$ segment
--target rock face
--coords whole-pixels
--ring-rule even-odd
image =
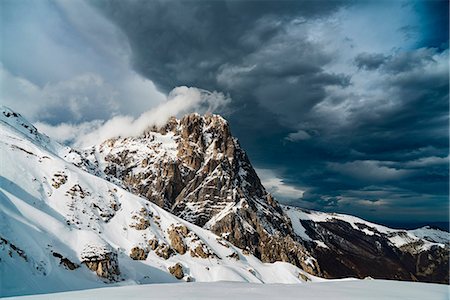
[[[313,221],[301,221],[311,238],[323,240],[328,248],[318,247],[312,250],[324,272],[325,276],[330,278],[356,276],[362,278],[369,276],[375,278],[432,282],[449,283],[448,267],[449,263],[448,249],[437,246],[418,252],[409,248],[413,245],[406,245],[399,248],[395,247],[382,235],[368,235],[351,227],[348,223],[338,220],[331,222],[322,222],[313,224]]]
[[[133,247],[131,250],[130,254],[130,258],[131,258],[134,260],[146,260],[147,256],[148,256],[148,252],[146,250],[139,247]]]
[[[178,279],[182,279],[184,276],[183,268],[181,264],[180,263],[176,263],[176,264],[170,267],[169,266],[169,271],[174,277]]]
[[[187,237],[188,231],[187,227],[184,226],[180,227],[171,226],[168,230],[169,237],[172,248],[177,252],[182,255],[186,253],[187,249],[187,247],[183,240],[183,237]]]
[[[86,159],[103,168],[105,178],[115,182],[119,181],[128,190],[144,197],[187,221],[210,230],[235,245],[250,252],[265,262],[283,261],[290,262],[305,269],[316,275],[320,275],[320,270],[300,242],[295,239],[289,219],[284,215],[278,204],[262,185],[246,154],[241,148],[237,140],[232,136],[227,122],[221,116],[190,114],[179,120],[172,118],[161,128],[152,127],[140,137],[112,139],[85,151]],[[178,230],[170,230],[171,247],[179,254],[184,254],[187,250],[183,240],[183,234]],[[201,257],[211,255],[203,251],[203,247],[192,250],[190,254]],[[144,228],[147,224],[139,223]],[[168,252],[163,256],[171,256]]]
[[[56,252],[52,252],[52,254],[55,258],[59,258],[60,260],[60,265],[61,265],[65,268],[69,270],[74,270],[80,267],[79,266],[79,265],[69,260],[68,258],[64,257],[60,254]]]
[[[117,281],[120,274],[119,266],[118,264],[117,253],[115,252],[109,247],[105,245],[86,245],[83,250],[81,257],[82,264],[85,264],[88,268],[96,273],[100,277],[106,279],[110,281]]]
[[[299,219],[298,227],[302,228],[304,239],[308,240],[306,246],[317,260],[323,272],[323,276],[329,278],[343,278],[347,277],[389,279],[432,282],[449,283],[449,246],[448,233],[428,228],[424,228],[412,231],[396,230],[364,221],[355,217],[314,212],[287,207],[283,207],[295,223],[295,217]],[[297,210],[297,214],[291,212]]]

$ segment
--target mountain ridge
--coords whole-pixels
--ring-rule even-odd
[[[106,141],[90,149],[76,150],[60,145],[38,131],[17,113],[3,107],[0,114],[1,156],[0,196],[2,200],[0,256],[3,274],[9,273],[8,281],[3,284],[9,295],[20,293],[20,288],[33,292],[57,291],[51,284],[58,286],[61,290],[97,287],[123,281],[127,284],[175,281],[179,278],[186,281],[214,281],[219,280],[296,283],[325,280],[307,273],[329,278],[366,277],[427,281],[448,283],[448,275],[441,272],[448,267],[448,233],[438,233],[438,240],[430,241],[431,228],[418,232],[377,228],[375,224],[360,219],[356,222],[337,214],[318,213],[280,205],[263,187],[244,151],[232,136],[227,124],[221,117],[213,116],[200,127],[202,115],[191,115],[181,120],[172,119],[161,128],[151,128],[140,137],[119,138]],[[376,258],[385,252],[376,252],[376,241],[381,242],[383,251],[391,253],[388,267]],[[185,179],[177,196],[171,198],[169,192],[180,177]],[[193,211],[200,198],[203,218],[194,218],[185,211]],[[17,286],[19,276],[30,280],[27,287]],[[158,198],[150,199],[145,196],[149,191]],[[225,202],[215,207],[216,198]],[[341,244],[358,246],[344,249]],[[362,255],[359,261],[354,259],[354,255]],[[172,209],[179,218],[167,211]],[[376,262],[367,268],[368,261]],[[232,199],[221,199],[229,194]],[[212,124],[219,127],[207,129]],[[429,267],[436,262],[436,268]]]

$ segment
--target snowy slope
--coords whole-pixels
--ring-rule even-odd
[[[398,248],[412,243],[421,242],[419,251],[429,249],[434,246],[444,247],[450,243],[450,233],[436,229],[431,228],[427,226],[425,227],[413,230],[403,230],[393,229],[367,221],[357,217],[343,214],[318,212],[294,207],[283,206],[284,211],[292,221],[294,230],[297,234],[305,240],[309,241],[314,240],[308,236],[304,227],[301,223],[301,220],[317,222],[329,222],[335,220],[339,220],[347,223],[351,225],[353,229],[358,230],[368,235],[386,235],[391,243]],[[319,246],[324,244],[322,241],[315,241]]]
[[[269,284],[261,285],[246,283],[233,283],[229,282],[207,283],[161,284],[108,288],[62,293],[10,298],[23,300],[34,299],[56,300],[63,299],[89,300],[96,299],[132,299],[136,300],[143,299],[149,299],[150,295],[154,299],[176,300],[181,299],[187,300],[210,299],[224,300],[233,299],[259,300],[290,299],[294,300],[301,299],[330,300],[389,300],[397,299],[420,300],[428,299],[439,300],[447,300],[449,296],[449,288],[445,285],[375,280],[365,280],[363,281],[344,281],[316,283],[297,285]]]
[[[217,281],[221,280],[260,283],[300,283],[306,280],[322,281],[289,264],[281,262],[266,264],[221,239],[211,232],[178,218],[150,202],[128,192],[110,182],[90,174],[61,158],[71,151],[39,133],[19,115],[3,108],[0,114],[0,254],[1,296],[51,292],[100,287],[107,285],[130,285],[143,283],[174,282],[178,281],[167,269],[180,262],[183,272],[182,281]],[[120,274],[113,274],[106,278],[99,277],[82,263],[88,256],[99,249],[117,255]],[[178,235],[178,246],[182,245],[186,248],[183,254],[177,253],[175,239],[168,234],[175,229],[185,233]],[[144,260],[134,260],[129,257],[134,249],[142,250],[148,257]],[[160,248],[152,249],[149,243],[158,244]]]

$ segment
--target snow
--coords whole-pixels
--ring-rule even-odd
[[[306,233],[306,231],[300,221],[301,220],[300,215],[297,210],[291,209],[285,211],[286,214],[291,220],[294,232],[301,238],[306,241],[310,241],[312,240]]]
[[[208,299],[225,300],[234,299],[257,300],[289,299],[296,300],[300,299],[331,300],[372,300],[397,299],[420,300],[426,299],[441,300],[449,299],[449,288],[445,285],[378,280],[363,280],[359,281],[337,281],[299,285],[285,284],[260,284],[227,282],[205,283],[157,284],[135,286],[113,287],[80,291],[61,293],[8,298],[13,299],[57,300],[61,299],[70,300],[107,299],[111,300],[120,299],[131,299],[135,300],[144,299],[163,299],[168,300],[173,299],[194,300]]]
[[[244,255],[243,251],[208,231],[179,218],[151,203],[94,174],[98,172],[95,165],[84,166],[89,173],[74,165],[82,163],[81,156],[69,148],[60,145],[34,129],[26,120],[3,107],[0,114],[0,236],[0,297],[19,295],[73,291],[62,294],[35,295],[28,299],[94,299],[99,298],[122,299],[126,298],[143,299],[143,295],[166,299],[208,299],[212,297],[216,299],[244,298],[249,299],[280,299],[281,294],[286,299],[298,299],[299,295],[316,299],[371,299],[396,298],[413,299],[443,299],[448,291],[446,286],[379,281],[357,281],[327,280],[312,276],[295,266],[284,262],[263,263],[252,255]],[[146,144],[133,138],[116,140],[114,147],[103,144],[103,149],[87,149],[95,155],[103,151],[105,155],[110,152],[117,153],[125,150],[134,151],[138,161],[148,156],[155,161],[175,157],[177,152],[176,137],[171,134],[150,133]],[[308,239],[305,229],[301,224],[300,219],[319,221],[337,218],[348,222],[358,229],[357,223],[365,224],[374,230],[367,229],[366,234],[392,233],[392,242],[399,245],[406,241],[405,237],[397,231],[346,215],[328,214],[284,208],[292,222],[296,233],[304,239]],[[135,261],[128,256],[134,246],[145,247],[150,239],[156,239],[161,243],[169,244],[168,227],[185,225],[191,234],[183,239],[188,249],[185,255],[176,254],[165,260],[151,250],[146,260]],[[121,273],[119,282],[109,282],[99,277],[82,264],[86,252],[95,248],[117,253]],[[448,235],[426,228],[405,232],[408,239],[428,239],[426,246],[448,242]],[[183,280],[191,280],[195,282],[180,284],[167,270],[176,263],[181,263],[185,276]],[[200,244],[217,255],[205,259],[191,256],[189,251]],[[74,270],[65,269],[51,253],[57,253],[81,267]],[[223,211],[207,225],[212,224],[240,205],[245,205],[244,199],[235,206],[223,203]],[[140,231],[134,227],[143,218],[148,221],[148,226]],[[95,157],[91,160],[101,166],[104,162],[101,157]],[[228,256],[237,253],[239,260]],[[138,171],[153,172],[152,168]]]
[[[409,232],[420,238],[422,238],[432,242],[444,244],[448,244],[450,242],[449,239],[449,233],[438,229],[434,229],[428,226],[427,226],[413,230],[409,230]]]
[[[282,205],[282,209],[291,220],[294,231],[299,237],[306,241],[311,241],[312,239],[307,234],[300,221],[303,220],[307,221],[308,220],[315,222],[327,222],[335,220],[343,221],[348,223],[356,230],[362,231],[367,235],[378,235],[383,234],[387,235],[390,242],[395,246],[399,248],[407,244],[416,242],[420,242],[421,244],[418,251],[426,250],[434,246],[444,247],[445,245],[450,243],[450,233],[429,227],[425,227],[413,230],[403,230],[393,229],[367,221],[357,217],[343,214],[333,213],[326,213]],[[327,246],[319,241],[315,241],[320,247]]]
[[[308,276],[311,281],[323,281],[323,279],[308,275],[302,270],[290,264],[282,262],[271,264],[263,263],[252,255],[244,255],[242,250],[222,240],[214,234],[177,217],[144,199],[137,196],[104,179],[88,173],[65,159],[70,150],[36,132],[32,134],[24,134],[15,122],[2,122],[0,124],[0,236],[9,243],[0,243],[0,267],[1,283],[0,296],[7,296],[75,290],[116,285],[134,285],[144,283],[168,283],[179,282],[168,271],[168,267],[181,262],[185,276],[184,280],[190,279],[196,282],[231,281],[258,283],[273,283],[300,284],[305,282],[300,274]],[[184,224],[192,234],[184,240],[188,249],[185,255],[176,254],[165,260],[150,250],[146,260],[134,261],[128,256],[134,246],[146,247],[149,240],[155,238],[161,243],[170,244],[167,228]],[[112,249],[117,253],[121,273],[119,282],[106,282],[82,264],[86,250],[95,248]],[[189,251],[201,243],[218,256],[205,259],[191,256]],[[57,253],[81,266],[74,270],[65,269],[51,253]],[[175,150],[170,141],[174,138],[169,134],[154,140],[166,139],[167,146],[161,155],[173,155]],[[141,218],[148,220],[148,227],[142,230],[134,228]],[[26,259],[15,251],[11,246],[24,252]],[[239,256],[239,260],[229,257],[234,252]]]

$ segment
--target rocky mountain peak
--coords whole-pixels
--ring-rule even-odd
[[[0,117],[1,154],[2,162],[0,188],[4,204],[0,242],[0,260],[5,273],[19,272],[20,276],[7,279],[8,284],[23,290],[23,282],[17,278],[33,278],[29,282],[61,282],[61,277],[85,285],[80,279],[87,269],[96,273],[104,283],[130,279],[137,283],[150,283],[148,272],[158,270],[173,280],[211,280],[210,270],[219,275],[215,280],[227,280],[230,273],[236,274],[232,278],[262,282],[279,282],[280,266],[293,282],[315,279],[289,264],[262,265],[252,254],[264,262],[286,261],[310,273],[327,277],[370,277],[448,283],[449,247],[449,233],[426,227],[409,231],[392,229],[351,216],[316,212],[280,205],[263,187],[247,156],[231,133],[226,121],[218,116],[189,115],[181,119],[172,118],[161,128],[150,128],[142,136],[110,139],[90,149],[79,151],[62,146],[40,133],[18,114],[10,110],[2,110]],[[207,271],[197,272],[200,258]],[[71,272],[80,268],[82,272]]]
[[[151,127],[140,137],[112,139],[85,151],[85,157],[101,168],[107,179],[120,181],[122,186],[190,222],[210,230],[267,262],[279,260],[288,261],[316,272],[314,263],[307,267],[304,262],[307,252],[300,243],[290,237],[293,233],[290,221],[283,213],[277,202],[265,189],[251,164],[247,155],[233,136],[227,121],[218,115],[189,114],[180,119],[171,118],[161,127]]]

